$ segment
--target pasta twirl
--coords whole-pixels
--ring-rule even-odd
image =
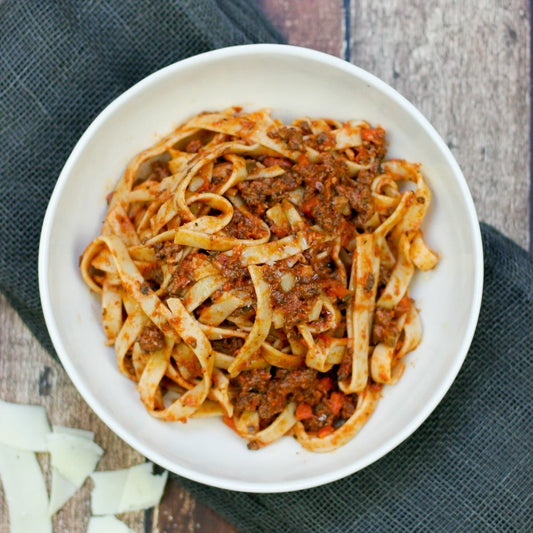
[[[396,383],[404,370],[403,357],[421,343],[422,327],[409,288],[416,269],[429,270],[437,264],[439,256],[426,245],[420,226],[430,206],[431,195],[418,165],[399,159],[387,160],[385,131],[362,120],[340,121],[302,117],[287,125],[264,110],[245,113],[238,107],[196,116],[132,160],[109,200],[108,212],[100,235],[86,249],[80,261],[83,279],[101,298],[103,328],[109,345],[115,346],[118,370],[137,383],[141,400],[152,415],[167,421],[218,415],[256,450],[290,433],[307,449],[318,452],[332,450],[349,441],[368,419],[379,400],[382,386]]]

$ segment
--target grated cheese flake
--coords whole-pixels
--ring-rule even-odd
[[[159,503],[167,480],[168,472],[158,475],[152,474],[153,465],[149,461],[124,469],[112,471],[96,472],[91,475],[95,485],[91,495],[91,508],[94,515],[113,514],[149,508]]]
[[[0,444],[0,474],[9,511],[10,533],[52,533],[52,524],[48,512],[48,499],[44,477],[34,452],[16,449]]]
[[[0,399],[0,444],[21,450],[40,452],[47,451],[47,436],[50,432],[50,427],[47,415],[46,410],[43,406],[33,405],[28,405],[6,402]]]

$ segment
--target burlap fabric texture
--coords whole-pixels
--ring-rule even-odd
[[[473,344],[457,380],[439,407],[415,434],[380,461],[347,478],[322,487],[287,494],[257,495],[213,489],[175,476],[180,483],[246,533],[273,532],[521,532],[532,531],[533,455],[532,409],[533,309],[533,257],[488,226],[482,226],[485,255],[485,284],[481,316]],[[59,172],[74,144],[93,118],[115,97],[148,74],[179,59],[214,48],[252,42],[278,42],[282,38],[263,17],[253,0],[191,0],[150,2],[110,0],[106,2],[77,1],[0,2],[0,193],[0,290],[51,354],[53,350],[43,321],[37,286],[37,259],[39,235],[45,209]]]

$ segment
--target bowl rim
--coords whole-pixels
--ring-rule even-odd
[[[391,451],[410,436],[429,416],[446,395],[464,362],[474,335],[481,306],[483,283],[483,254],[481,232],[473,200],[464,175],[447,145],[423,114],[395,89],[371,73],[347,61],[323,52],[299,46],[280,44],[249,44],[226,47],[202,53],[173,63],[154,72],[136,83],[108,104],[89,125],[77,142],[61,170],[48,204],[43,221],[39,246],[38,268],[39,290],[43,313],[51,339],[60,361],[72,382],[83,398],[97,415],[114,433],[147,458],[168,470],[191,480],[222,489],[260,493],[287,492],[315,487],[343,478],[370,465]],[[446,375],[442,377],[439,386],[417,416],[392,438],[363,458],[322,474],[299,480],[268,482],[247,481],[224,478],[202,473],[168,460],[155,450],[150,449],[117,423],[86,385],[82,377],[70,360],[57,327],[52,303],[47,284],[49,273],[49,246],[55,213],[72,168],[76,160],[94,134],[113,112],[138,92],[171,73],[194,66],[226,58],[250,55],[269,55],[273,54],[296,57],[321,63],[346,72],[368,83],[370,87],[383,93],[413,116],[426,133],[441,151],[455,176],[468,209],[475,267],[474,274],[472,309],[460,347]]]

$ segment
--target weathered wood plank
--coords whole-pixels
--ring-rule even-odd
[[[344,58],[344,17],[343,0],[257,0],[266,15],[278,28],[290,44],[308,47]]]
[[[428,0],[420,1],[392,0],[377,3],[370,0],[352,1],[351,56],[354,63],[373,73],[394,87],[423,112],[448,144],[458,161],[470,186],[480,219],[492,224],[526,248],[529,241],[528,216],[529,167],[530,157],[529,128],[530,107],[529,92],[530,83],[529,4],[526,0],[498,2],[494,0],[484,0],[477,2],[459,2],[455,0]]]
[[[199,531],[204,532],[229,533],[236,533],[237,531],[232,525],[228,523],[199,501],[192,498],[189,493],[176,483],[172,482],[167,485],[167,490],[158,510],[157,517],[154,513],[154,525],[153,532],[170,533],[195,533]]]

